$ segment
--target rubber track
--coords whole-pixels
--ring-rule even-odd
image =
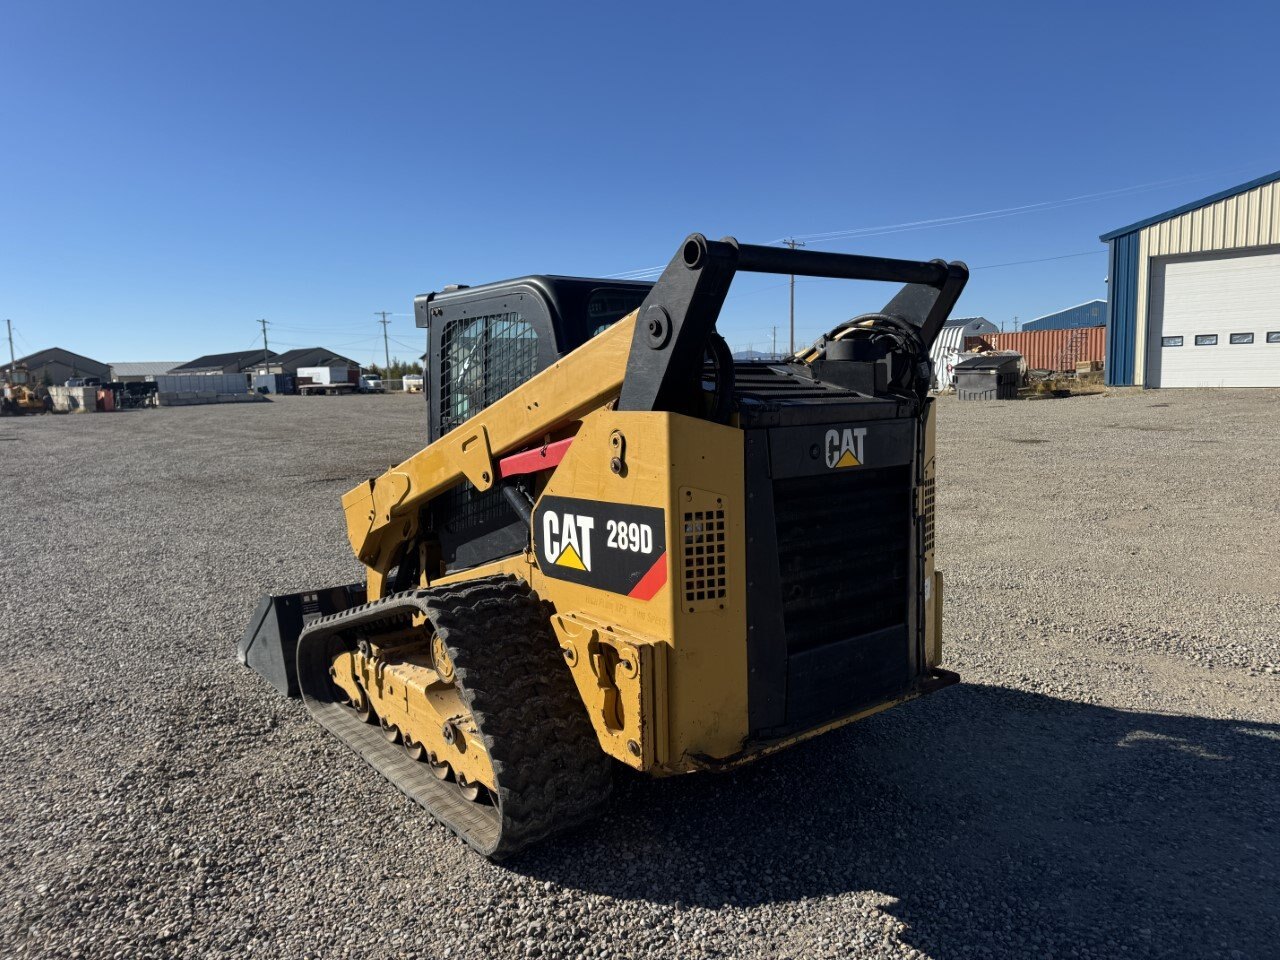
[[[313,622],[301,632],[297,650],[298,679],[310,714],[385,777],[483,855],[499,860],[547,837],[586,822],[601,810],[611,791],[611,761],[601,749],[571,675],[549,627],[549,610],[522,579],[497,575],[455,585],[402,592]],[[388,743],[377,726],[361,722],[336,696],[328,671],[334,655],[352,648],[355,640],[402,628],[417,613],[423,613],[446,644],[454,664],[458,690],[469,707],[490,756],[498,789],[496,806],[466,801],[452,783],[437,781],[426,764],[411,760],[399,745]]]

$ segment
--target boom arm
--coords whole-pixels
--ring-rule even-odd
[[[370,480],[344,495],[343,504],[347,519],[348,537],[358,558],[380,577],[394,565],[397,549],[416,533],[419,508],[465,478],[480,491],[488,490],[496,480],[496,458],[537,441],[553,429],[576,420],[619,395],[635,323],[634,312],[456,428],[378,478]],[[371,581],[370,596],[376,595]]]

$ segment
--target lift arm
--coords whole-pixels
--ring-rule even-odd
[[[928,348],[963,288],[969,271],[962,263],[924,262],[738,244],[732,237],[716,242],[694,233],[686,239],[638,310],[564,357],[406,461],[343,496],[349,539],[357,556],[370,570],[369,597],[379,596],[382,578],[395,563],[404,545],[416,535],[420,508],[465,478],[479,491],[489,490],[498,479],[497,457],[539,443],[540,439],[616,398],[620,410],[677,412],[697,415],[704,353],[734,275],[741,271],[895,282],[905,285],[883,310],[913,325]]]
[[[416,533],[418,509],[465,478],[478,490],[488,490],[497,479],[497,457],[535,443],[556,428],[572,422],[617,397],[623,383],[636,314],[632,313],[587,343],[578,348],[404,462],[348,492],[343,498],[350,543],[359,560],[381,575],[394,565],[397,548]]]

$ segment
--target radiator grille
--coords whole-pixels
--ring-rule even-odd
[[[687,604],[709,601],[720,601],[727,596],[725,524],[725,513],[723,509],[686,511],[683,515],[684,597]]]
[[[775,481],[774,494],[785,634],[788,652],[795,653],[906,624],[912,520],[910,470],[904,466],[873,470],[844,470],[820,476]]]
[[[933,477],[928,477],[922,485],[923,553],[930,553],[934,548],[935,496],[935,482]]]

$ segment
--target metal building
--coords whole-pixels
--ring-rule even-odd
[[[1106,379],[1109,385],[1138,385],[1150,387],[1280,387],[1280,183],[1279,171],[1102,235],[1110,247]]]
[[[998,327],[983,317],[949,318],[931,348],[930,355],[933,368],[933,387],[937,390],[946,390],[952,385],[954,365],[964,347],[965,338],[997,333]]]
[[[144,361],[142,362],[127,362],[111,363],[111,380],[118,382],[153,382],[156,376],[163,375],[182,361]]]
[[[342,365],[350,367],[361,368],[359,363],[326,348],[318,346],[292,349],[272,357],[268,363],[258,362],[251,368],[254,375],[282,374],[296,376],[299,368]]]
[[[260,348],[251,350],[220,354],[206,355],[172,368],[166,373],[177,376],[192,375],[223,375],[250,372],[255,365],[264,359],[264,351]],[[274,351],[265,351],[267,361],[272,360],[278,356]]]
[[[16,363],[27,367],[34,384],[63,385],[67,379],[92,377],[104,382],[110,378],[110,369],[109,365],[59,347],[51,347],[17,359]],[[9,364],[3,364],[6,370]]]
[[[1105,300],[1095,299],[1042,316],[1022,324],[1022,330],[1029,331],[1051,329],[1074,329],[1105,325],[1107,304]]]

